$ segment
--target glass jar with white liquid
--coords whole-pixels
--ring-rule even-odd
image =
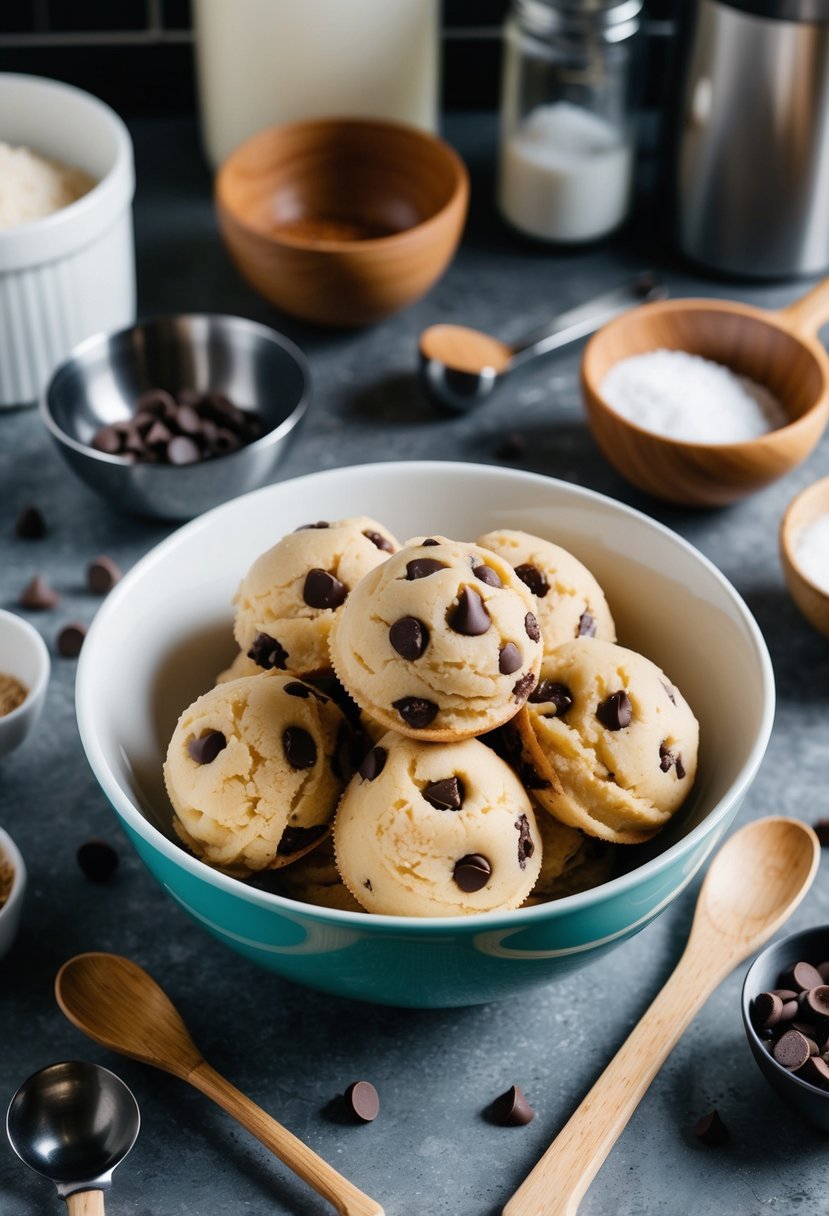
[[[504,51],[498,189],[499,210],[519,231],[541,240],[572,243],[594,240],[616,229],[628,214],[633,178],[634,148],[631,100],[636,39],[643,0],[513,0],[503,30]]]

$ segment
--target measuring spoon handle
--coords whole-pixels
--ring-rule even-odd
[[[331,1203],[342,1216],[385,1216],[382,1206],[357,1188],[299,1139],[275,1120],[206,1063],[202,1062],[186,1079],[225,1110],[320,1195]]]
[[[104,1195],[102,1189],[93,1189],[75,1192],[66,1197],[66,1204],[68,1216],[105,1216]]]

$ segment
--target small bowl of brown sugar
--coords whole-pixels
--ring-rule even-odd
[[[39,632],[19,615],[0,609],[0,759],[15,749],[26,737],[37,723],[43,707],[50,670],[50,662],[48,650]]]
[[[0,959],[6,954],[15,939],[19,926],[26,883],[26,869],[21,855],[13,840],[4,829],[0,826]]]

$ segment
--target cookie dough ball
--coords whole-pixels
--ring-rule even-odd
[[[352,592],[336,619],[331,637],[331,656],[338,678],[365,712],[386,728],[420,739],[444,742],[472,737],[500,725],[515,715],[536,682],[543,652],[532,595],[507,562],[480,546],[433,537],[414,541],[368,575]]]
[[[542,843],[542,861],[539,876],[528,903],[544,902],[589,889],[605,881],[611,876],[615,846],[590,836],[557,820],[543,808],[539,808],[536,817]]]
[[[334,845],[338,869],[348,889],[367,910],[375,913],[429,917],[461,915],[517,907],[526,899],[538,876],[542,853],[536,819],[525,791],[509,767],[477,739],[449,744],[427,744],[389,732],[368,754],[341,799],[334,824]]]
[[[280,869],[276,878],[276,891],[288,898],[318,906],[347,911],[365,912],[362,907],[343,883],[336,866],[332,839],[328,837],[301,858]]]
[[[638,653],[609,642],[583,639],[562,644],[544,659],[540,680],[518,722],[525,761],[533,775],[533,795],[557,818],[592,835],[621,844],[638,843],[649,839],[669,820],[688,796],[696,776],[699,732],[697,720],[679,691],[655,664]]]
[[[335,616],[359,580],[399,549],[399,542],[380,524],[365,516],[334,522],[318,521],[287,535],[255,561],[241,583],[233,600],[236,607],[234,631],[240,650],[264,669],[279,669],[303,676],[331,674],[327,640]]]
[[[559,644],[579,637],[593,637],[613,642],[617,641],[615,625],[603,591],[592,573],[567,550],[551,542],[521,531],[500,530],[487,533],[479,538],[478,543],[493,551],[509,562],[535,597],[535,614],[538,620],[546,655]]]
[[[216,686],[183,711],[170,741],[163,773],[174,812],[174,828],[181,839],[204,861],[230,873],[241,875],[281,866],[317,843],[331,821],[348,772],[343,771],[343,750],[348,726],[332,701],[295,678],[263,673]]]
[[[230,666],[222,671],[216,676],[215,683],[217,685],[229,682],[233,680],[262,673],[263,669],[244,653],[240,651],[236,656]]]

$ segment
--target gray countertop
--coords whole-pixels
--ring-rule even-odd
[[[52,648],[53,673],[41,729],[0,766],[0,822],[16,838],[29,868],[30,884],[20,939],[0,966],[0,1108],[29,1073],[58,1059],[94,1059],[121,1074],[138,1097],[144,1125],[134,1152],[117,1173],[107,1210],[114,1216],[265,1213],[318,1216],[330,1210],[226,1116],[180,1082],[102,1050],[81,1036],[58,1012],[51,989],[59,964],[81,950],[109,950],[132,957],[153,972],[179,1005],[209,1061],[397,1216],[495,1216],[664,983],[687,936],[699,879],[640,934],[595,966],[521,1000],[452,1011],[395,1010],[351,1003],[297,988],[235,956],[196,926],[150,877],[122,835],[82,753],[73,708],[74,661],[56,656],[55,636],[68,619],[90,621],[99,602],[83,591],[86,563],[103,552],[127,569],[171,528],[121,515],[103,505],[61,464],[33,410],[0,414],[0,605],[11,609],[32,573],[43,572],[63,596],[55,611],[30,615]],[[492,206],[493,123],[464,116],[447,129],[473,170],[473,205],[464,244],[448,274],[422,302],[370,330],[327,334],[277,315],[239,279],[220,245],[194,125],[184,120],[134,125],[138,178],[135,208],[141,313],[217,310],[261,319],[292,336],[310,357],[315,389],[313,408],[280,476],[375,460],[436,458],[495,463],[506,434],[520,432],[527,454],[512,463],[609,494],[662,520],[702,550],[740,590],[756,616],[773,657],[779,700],[772,742],[739,821],[774,812],[814,820],[829,813],[826,794],[829,645],[802,620],[785,592],[777,554],[778,520],[794,492],[829,471],[829,434],[809,460],[782,482],[729,509],[704,513],[667,507],[636,493],[607,466],[586,431],[578,389],[578,349],[512,379],[475,417],[443,418],[420,398],[413,376],[417,336],[430,322],[456,320],[510,337],[650,266],[664,275],[674,295],[730,295],[775,308],[799,293],[798,285],[738,286],[702,279],[669,255],[653,208],[622,238],[586,250],[562,253],[522,241],[499,221]],[[582,1203],[584,1215],[703,1212],[711,1216],[825,1208],[825,1139],[779,1105],[751,1060],[739,1019],[740,968],[711,998],[664,1066]],[[38,1216],[61,1203],[48,1183],[23,1168],[4,1141],[0,1146],[1,1216]],[[359,1077],[372,1080],[382,1095],[382,1116],[371,1126],[348,1125],[337,1118],[330,1102]],[[78,844],[96,835],[114,843],[122,858],[115,878],[105,886],[87,882],[74,860]],[[538,1114],[526,1127],[496,1128],[481,1117],[486,1104],[513,1082],[521,1085]],[[815,886],[791,921],[792,929],[829,921],[826,859]],[[732,1133],[728,1146],[706,1149],[692,1135],[693,1122],[715,1105]],[[14,537],[14,519],[27,501],[38,502],[50,525],[47,539],[25,542]]]

